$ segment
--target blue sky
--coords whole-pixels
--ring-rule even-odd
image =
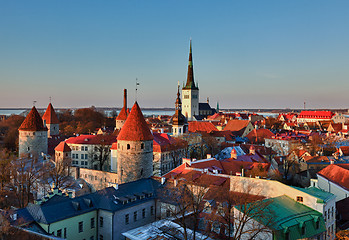
[[[213,107],[219,101],[221,108],[302,108],[305,100],[309,108],[347,108],[349,97],[349,46],[349,1],[296,0],[288,1],[275,0],[213,1],[127,1],[107,0],[103,1],[55,0],[14,1],[0,0],[0,107],[31,107],[34,99],[38,107],[46,107],[51,96],[54,107],[122,106],[123,89],[128,88],[130,104],[134,101],[135,79],[139,79],[138,101],[141,107],[173,107],[176,95],[177,83],[186,81],[189,39],[193,39],[194,79],[199,82],[200,100],[205,101],[208,96]]]

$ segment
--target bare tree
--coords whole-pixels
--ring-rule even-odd
[[[92,164],[93,165],[96,163],[98,170],[105,170],[105,168],[108,162],[109,162],[111,151],[110,151],[112,135],[97,135],[96,140],[97,141],[95,145],[90,149],[89,153]]]

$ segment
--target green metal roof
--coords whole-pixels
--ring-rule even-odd
[[[295,201],[284,194],[283,196],[268,199],[260,201],[262,203],[267,203],[266,211],[270,211],[273,215],[273,220],[271,224],[267,224],[271,219],[267,217],[258,217],[258,219],[253,217],[253,211],[249,210],[252,214],[252,218],[273,230],[274,234],[274,239],[285,239],[287,234],[289,234],[290,239],[295,239],[311,237],[319,234],[326,231],[325,224],[321,213]],[[236,206],[237,210],[244,212],[244,206]],[[305,234],[301,233],[302,226],[305,226]],[[319,221],[318,227],[317,225],[316,221]],[[246,208],[248,210],[249,203]],[[256,211],[260,211],[260,209],[256,209]]]
[[[335,195],[331,193],[325,191],[315,187],[304,188],[296,187],[292,187],[294,188],[308,194],[313,196],[317,198],[318,198],[318,203],[322,203],[327,202],[331,199],[335,197]]]

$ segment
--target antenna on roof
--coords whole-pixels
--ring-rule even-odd
[[[137,78],[136,77],[136,82],[135,95],[135,101],[137,101],[137,94],[138,86],[140,85]]]
[[[37,101],[35,99],[33,102],[33,103],[34,108]]]

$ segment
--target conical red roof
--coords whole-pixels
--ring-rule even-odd
[[[71,148],[67,145],[65,141],[63,141],[59,143],[55,149],[55,151],[64,152],[71,152]]]
[[[19,128],[19,130],[28,131],[44,131],[48,129],[44,127],[42,119],[40,115],[35,107],[33,107],[23,122]]]
[[[120,112],[118,116],[117,115],[116,120],[126,120],[127,118],[127,114],[128,116],[127,109],[126,111],[125,107],[123,107]]]
[[[43,116],[42,119],[46,121],[46,124],[59,124],[59,121],[53,107],[51,103],[50,103],[47,108],[46,111]]]
[[[117,138],[118,142],[119,140],[134,141],[138,141],[153,140],[153,136],[146,122],[139,106],[137,102],[135,102],[126,121],[125,122]]]

